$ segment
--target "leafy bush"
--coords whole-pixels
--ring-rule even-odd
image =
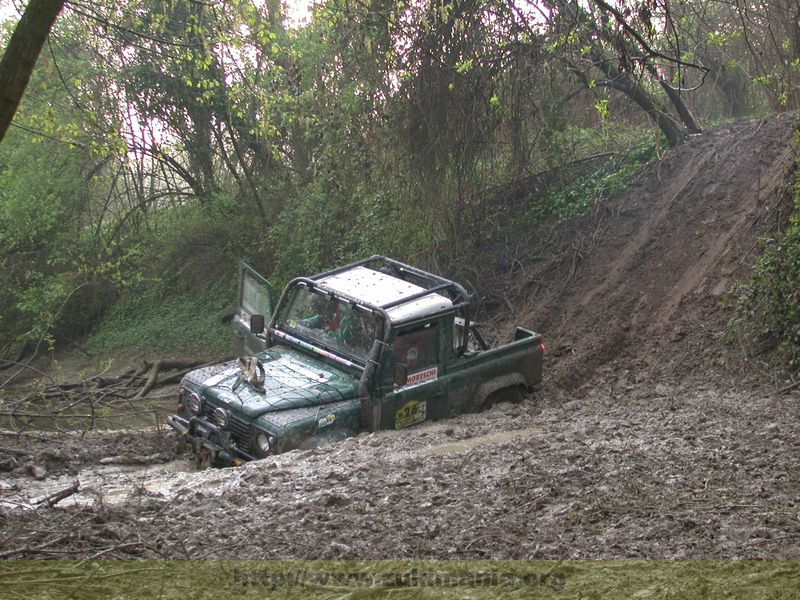
[[[756,327],[763,335],[774,336],[780,341],[781,349],[787,356],[792,367],[800,367],[800,185],[796,185],[794,211],[787,228],[774,237],[762,240],[765,249],[754,266],[750,280],[739,289],[736,322]]]
[[[622,191],[658,155],[660,140],[654,137],[651,129],[644,129],[624,132],[616,128],[605,127],[591,130],[572,128],[555,137],[554,143],[570,147],[572,151],[552,154],[564,161],[554,166],[557,177],[545,195],[530,199],[526,220],[532,224],[553,216],[563,220],[582,215],[599,200],[611,197]],[[571,157],[588,157],[581,159],[571,159]],[[563,174],[569,174],[569,180]]]
[[[6,137],[0,151],[0,266],[4,280],[0,288],[0,339],[19,344],[35,344],[58,330],[72,338],[85,334],[86,316],[102,311],[107,304],[101,295],[96,295],[96,279],[91,265],[95,256],[95,248],[85,224],[92,198],[103,191],[81,168],[83,164],[92,164],[93,157],[81,149],[64,150],[64,144],[47,139],[29,138],[13,129]],[[78,299],[87,301],[81,310],[76,309]]]

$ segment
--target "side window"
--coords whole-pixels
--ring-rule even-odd
[[[407,366],[409,374],[416,373],[430,367],[438,365],[438,329],[434,323],[430,323],[424,327],[400,334],[394,342],[393,351],[397,362],[403,363]]]

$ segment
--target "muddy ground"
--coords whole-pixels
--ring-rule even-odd
[[[490,321],[500,331],[520,322],[546,333],[551,349],[545,361],[545,384],[526,401],[403,431],[366,434],[317,449],[293,452],[233,469],[195,471],[187,458],[176,455],[173,435],[157,430],[116,433],[3,435],[0,439],[0,557],[8,558],[537,558],[800,558],[800,390],[785,389],[792,380],[760,354],[765,341],[726,326],[731,316],[728,297],[757,254],[756,240],[785,220],[793,159],[794,115],[783,115],[766,120],[750,121],[703,134],[665,156],[625,194],[601,206],[554,245],[549,260],[541,260],[540,236],[518,230],[512,269],[503,247],[479,287],[503,285],[516,292],[509,300],[516,311]],[[50,507],[42,499],[79,481],[81,490]]]

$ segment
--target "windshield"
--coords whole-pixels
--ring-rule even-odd
[[[278,327],[287,331],[296,333],[313,343],[364,361],[375,339],[377,319],[371,312],[358,306],[301,285],[295,288],[289,301],[286,315]]]

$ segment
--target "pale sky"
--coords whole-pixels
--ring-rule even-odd
[[[0,0],[0,21],[4,21],[12,17],[18,18],[17,12],[13,5],[12,0]]]
[[[310,16],[309,8],[313,0],[284,0],[287,10],[287,16],[291,25],[298,26],[305,24]],[[0,22],[8,20],[18,20],[20,15],[18,8],[21,10],[23,5],[23,0],[0,0]]]

